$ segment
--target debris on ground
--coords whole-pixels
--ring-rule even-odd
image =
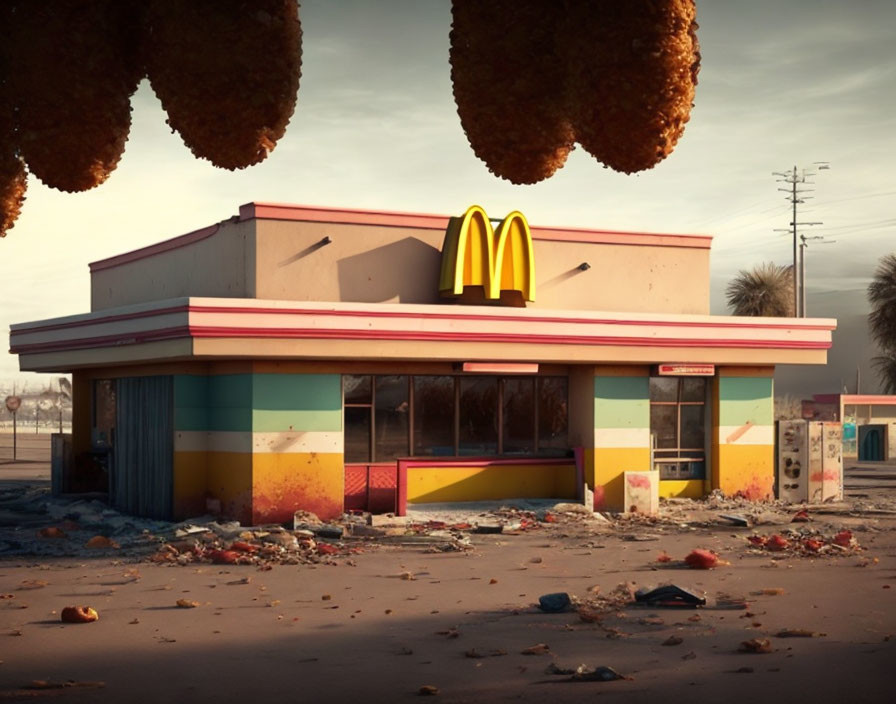
[[[550,653],[550,649],[548,645],[543,643],[538,643],[538,644],[528,647],[522,650],[520,654],[527,655],[544,655]]]
[[[569,675],[566,681],[577,682],[605,682],[619,680],[631,680],[632,678],[621,674],[612,668],[605,666],[600,666],[591,668],[583,664],[575,668],[562,668],[553,663],[546,668],[545,673],[549,675]]]
[[[863,550],[851,531],[846,529],[833,533],[825,534],[817,529],[805,527],[800,529],[792,529],[784,531],[780,534],[765,535],[755,534],[747,536],[748,549],[754,552],[758,551],[778,553],[782,556],[828,556],[854,554]]]
[[[740,652],[759,654],[765,654],[773,652],[773,648],[770,640],[761,638],[755,638],[741,642],[739,649]]]
[[[564,592],[546,594],[540,596],[538,605],[541,610],[548,613],[557,613],[566,611],[570,609],[572,604],[569,594]]]
[[[691,607],[702,606],[706,604],[706,599],[689,590],[671,584],[661,586],[651,590],[641,589],[634,593],[634,598],[636,602],[652,606],[677,607]]]
[[[771,596],[782,595],[786,593],[785,589],[778,587],[771,588],[765,588],[752,592],[752,595],[757,596],[765,595],[766,596]]]
[[[96,610],[87,606],[69,606],[62,609],[60,617],[62,622],[67,623],[88,623],[97,621],[99,617]]]
[[[684,561],[691,569],[711,569],[715,567],[719,564],[719,557],[711,551],[702,549],[694,549],[685,557]]]
[[[825,634],[805,629],[785,629],[776,633],[776,637],[783,638],[811,638],[824,636]]]

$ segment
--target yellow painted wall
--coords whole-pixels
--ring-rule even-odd
[[[650,451],[648,446],[644,448],[594,448],[594,477],[595,507],[621,511],[624,504],[624,491],[623,476],[625,471],[650,471]]]
[[[501,465],[478,467],[410,467],[407,472],[408,503],[413,503],[466,501],[517,498],[561,498],[574,499],[576,495],[576,471],[574,463],[567,465],[548,464],[544,465]]]
[[[246,525],[252,525],[252,455],[248,453],[207,452],[207,490],[210,497],[219,499],[222,504],[222,513]]]
[[[705,496],[705,482],[700,478],[695,480],[661,480],[659,483],[659,494],[660,498],[674,498],[679,497],[696,499]]]
[[[344,466],[342,453],[313,453],[259,453],[254,455],[252,462],[252,520],[254,524],[267,523],[279,523],[291,521],[295,510],[300,508],[314,513],[322,519],[332,519],[342,514],[344,502]]]
[[[719,463],[722,468],[719,478],[717,488],[727,495],[741,494],[753,500],[771,498],[773,493],[774,475],[774,445],[738,445],[722,444],[718,448]]]
[[[173,462],[173,514],[174,520],[183,520],[192,516],[202,515],[207,512],[206,504],[208,481],[208,472],[206,451],[191,451],[189,452],[175,452]]]

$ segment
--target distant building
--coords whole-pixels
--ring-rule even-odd
[[[710,237],[529,226],[519,212],[494,225],[476,206],[460,217],[249,203],[231,219],[171,240],[91,264],[91,312],[12,326],[10,341],[23,370],[72,372],[74,389],[73,464],[62,483],[69,490],[108,489],[114,506],[137,514],[180,519],[212,509],[247,523],[284,522],[299,508],[330,518],[349,508],[401,511],[407,503],[522,497],[577,497],[584,482],[594,490],[596,508],[622,510],[625,471],[656,471],[662,496],[701,496],[714,489],[758,499],[771,497],[774,480],[773,372],[778,364],[824,364],[836,321],[825,319],[762,319],[708,315]]]
[[[841,421],[843,425],[843,457],[866,461],[881,461],[896,458],[896,395],[844,394],[821,394],[813,396],[813,401],[803,401],[803,417],[812,420],[830,420]]]

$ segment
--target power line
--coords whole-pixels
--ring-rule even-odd
[[[824,223],[818,222],[797,222],[797,204],[802,204],[812,196],[803,195],[810,192],[814,189],[798,189],[798,185],[811,185],[815,182],[807,180],[818,172],[804,169],[800,173],[795,165],[791,172],[773,172],[773,175],[781,177],[776,181],[787,184],[790,188],[781,188],[777,190],[789,193],[787,200],[792,204],[792,220],[789,224],[791,229],[793,241],[793,264],[792,268],[793,280],[793,307],[795,316],[800,317],[800,294],[801,284],[798,266],[798,227],[818,225]],[[818,170],[828,170],[830,166],[828,162],[815,162]]]

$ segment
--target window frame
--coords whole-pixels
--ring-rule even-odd
[[[653,379],[673,379],[677,380],[676,401],[654,401],[649,395],[650,416],[652,420],[652,410],[654,406],[675,407],[675,447],[659,448],[655,443],[656,434],[652,422],[650,426],[652,465],[659,468],[661,474],[660,479],[705,479],[708,455],[706,446],[707,434],[706,428],[707,422],[706,408],[712,408],[707,399],[710,387],[705,377],[690,377],[685,376],[675,377],[665,376],[661,377],[649,377]],[[699,448],[682,447],[682,407],[701,407],[703,411],[702,416],[702,424],[703,446]],[[683,400],[684,381],[699,378],[704,384],[702,401]],[[689,465],[697,462],[702,463],[703,470],[701,476],[690,476],[691,470],[684,471],[683,465]]]
[[[346,408],[367,408],[369,412],[368,460],[346,460],[346,464],[372,464],[395,461],[395,459],[378,460],[376,450],[376,378],[383,376],[406,377],[408,398],[408,458],[425,459],[445,458],[464,459],[479,457],[523,458],[556,457],[556,454],[543,454],[540,441],[540,397],[544,379],[563,379],[566,386],[566,403],[568,408],[569,386],[568,376],[559,374],[543,375],[512,375],[430,374],[342,374],[344,390],[344,377],[370,377],[370,401],[360,402],[356,401],[346,402],[343,391],[343,420]],[[414,379],[421,376],[445,377],[452,379],[454,400],[452,436],[453,440],[452,455],[427,455],[415,453],[415,431],[417,408]],[[485,455],[460,455],[461,379],[493,376],[497,383],[496,415],[497,419],[497,432],[496,453]],[[532,434],[532,452],[524,454],[516,453],[505,455],[504,448],[505,419],[504,414],[505,384],[506,379],[526,378],[532,380],[532,407],[530,430]],[[568,410],[566,423],[567,446],[569,433]],[[343,422],[343,435],[347,429]],[[549,448],[556,452],[557,448]]]

